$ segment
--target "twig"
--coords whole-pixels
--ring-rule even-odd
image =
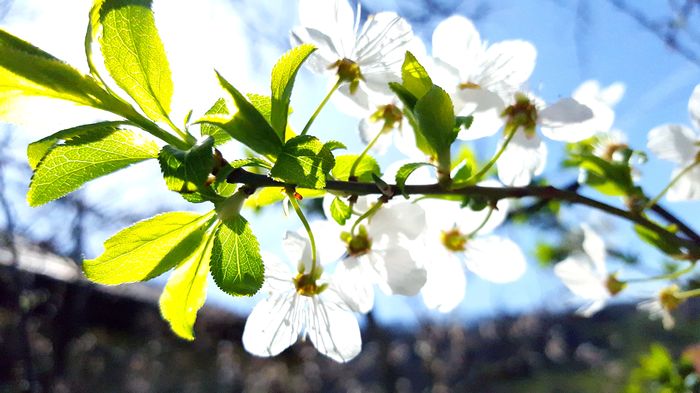
[[[694,235],[689,239],[679,237],[640,214],[621,209],[579,194],[575,192],[548,186],[508,187],[494,187],[468,186],[457,189],[447,190],[438,184],[427,184],[423,185],[407,185],[404,189],[406,194],[436,195],[480,196],[496,203],[499,199],[533,197],[545,200],[558,200],[570,203],[588,206],[625,219],[652,231],[670,243],[687,249],[693,257],[700,257],[700,243],[694,240],[698,235],[691,231]],[[265,175],[255,174],[240,168],[235,170],[228,176],[227,182],[245,184],[252,188],[271,187],[295,187],[292,185],[277,181]],[[357,195],[380,194],[375,183],[368,183],[327,180],[325,190]],[[389,185],[395,196],[402,194],[396,185]]]

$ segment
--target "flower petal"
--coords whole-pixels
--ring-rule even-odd
[[[264,278],[265,278],[262,291],[277,292],[282,292],[288,290],[293,289],[292,279],[294,275],[289,268],[289,265],[283,262],[274,254],[262,250],[261,254],[264,264]]]
[[[311,268],[311,247],[308,239],[296,233],[288,231],[285,236],[282,242],[282,247],[289,260],[294,264],[299,264],[303,263],[307,273]]]
[[[680,164],[684,164],[694,160],[698,149],[694,144],[697,142],[698,138],[690,128],[680,125],[668,124],[654,128],[649,132],[648,137],[647,147],[661,159],[671,161]]]
[[[587,300],[606,299],[611,296],[604,284],[605,277],[600,276],[594,269],[593,263],[587,255],[581,253],[577,253],[570,256],[563,261],[558,263],[554,267],[554,274],[561,279],[565,286],[577,296]]]
[[[302,304],[299,303],[299,296],[292,291],[284,293],[278,293],[259,302],[248,317],[242,337],[243,346],[249,352],[255,355],[264,357],[275,356],[296,342],[299,336],[304,318]]]
[[[340,235],[343,228],[333,221],[325,220],[318,220],[310,223],[310,225],[314,235],[317,248],[317,257],[324,265],[336,261],[342,257],[347,250],[345,243],[341,240]],[[300,228],[300,232],[305,231],[305,228]]]
[[[373,308],[374,302],[374,285],[375,281],[373,272],[368,274],[367,258],[361,257],[350,257],[345,259],[340,263],[336,267],[333,278],[338,293],[344,302],[349,306],[351,310],[362,313],[367,313]]]
[[[397,203],[390,203],[381,207],[371,218],[368,229],[370,237],[377,238],[383,236],[387,236],[393,240],[397,239],[401,234],[409,239],[414,239],[420,235],[425,230],[426,222],[426,217],[425,212],[422,207],[417,204],[406,202],[401,202]]]
[[[547,147],[537,135],[529,137],[519,129],[497,162],[498,176],[502,183],[506,185],[520,187],[528,185],[534,176],[541,174],[545,168],[547,155]],[[503,142],[501,140],[498,147],[499,149]]]
[[[453,254],[448,252],[440,245],[441,250],[438,248],[431,248],[431,257],[428,264],[426,264],[427,274],[426,282],[421,291],[426,307],[437,310],[444,313],[451,311],[463,300],[466,289],[466,279],[463,268],[462,262]]]
[[[310,298],[310,311],[307,318],[307,333],[311,341],[319,352],[338,362],[348,362],[358,355],[361,349],[361,337],[358,323],[353,313],[343,305],[332,301],[326,301],[323,297],[315,296]],[[327,291],[334,291],[330,287]]]
[[[477,83],[481,83],[484,88],[500,93],[504,99],[511,99],[510,95],[520,88],[530,77],[534,69],[537,56],[537,52],[534,46],[529,42],[520,40],[510,40],[495,43],[489,46],[485,53],[484,59],[481,65],[482,70],[481,73],[482,79],[473,81]]]
[[[571,98],[565,98],[539,112],[539,119],[542,125],[542,131],[544,135],[556,141],[577,142],[589,138],[598,130],[580,127],[580,124],[589,120],[593,119],[593,111],[588,107]]]
[[[407,296],[412,296],[417,294],[425,284],[427,275],[426,271],[416,259],[412,255],[408,249],[408,244],[389,247],[376,253],[382,256],[373,260],[375,268],[379,274],[380,282],[380,288],[388,294],[395,294]]]
[[[588,254],[599,277],[603,277],[607,276],[606,259],[606,250],[605,243],[600,235],[596,232],[587,224],[582,224],[581,226],[584,234],[584,238],[582,246],[586,254]]]
[[[458,90],[455,96],[460,102],[461,111],[459,113],[460,116],[473,116],[473,121],[469,129],[462,129],[457,137],[462,140],[474,140],[493,135],[500,130],[504,123],[501,114],[505,108],[505,104],[498,94],[482,88],[467,88]]]
[[[576,314],[584,317],[588,318],[595,314],[603,308],[607,300],[608,299],[600,299],[584,305],[579,308],[576,312]]]
[[[511,240],[498,236],[484,236],[477,237],[468,241],[465,253],[467,268],[485,280],[496,283],[506,283],[518,280],[524,273],[526,269],[526,261],[519,246]]]
[[[446,18],[436,26],[432,36],[432,52],[434,57],[447,64],[460,70],[470,73],[479,63],[483,54],[483,49],[479,33],[470,20],[458,15]]]
[[[695,166],[679,178],[676,182],[669,190],[667,194],[667,199],[670,201],[700,200],[700,164],[695,164]],[[677,168],[672,173],[671,178],[675,178],[684,168]]]
[[[357,39],[355,56],[365,78],[370,78],[373,74],[391,71],[398,77],[408,44],[413,40],[412,28],[408,22],[393,12],[381,12],[368,17]]]
[[[354,29],[355,19],[353,10],[347,0],[300,0],[299,5],[299,18],[300,22],[303,27],[317,30],[322,33],[331,38],[338,55],[338,59],[351,56],[355,47],[355,34]]]

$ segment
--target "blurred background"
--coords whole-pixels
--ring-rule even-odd
[[[289,392],[415,392],[583,392],[654,391],[657,378],[676,384],[673,391],[699,391],[693,372],[700,362],[698,305],[691,301],[677,312],[677,327],[669,332],[634,308],[639,300],[653,295],[658,286],[641,287],[588,320],[572,314],[579,304],[551,273],[551,265],[565,256],[545,250],[563,250],[580,239],[573,229],[581,221],[591,222],[604,234],[613,268],[631,276],[664,272],[670,262],[661,254],[637,240],[628,224],[585,209],[565,208],[556,217],[547,206],[530,215],[531,200],[519,206],[529,214],[527,220],[515,216],[499,231],[520,243],[530,259],[527,275],[515,284],[495,285],[469,275],[466,300],[449,315],[427,311],[419,299],[378,296],[374,312],[362,318],[363,350],[358,358],[343,366],[320,356],[309,343],[299,343],[274,359],[254,358],[242,349],[240,339],[246,316],[258,298],[234,299],[210,285],[208,302],[199,315],[193,344],[175,338],[159,315],[157,301],[164,280],[110,288],[93,286],[80,277],[80,260],[100,255],[103,241],[123,227],[163,211],[212,208],[192,205],[160,186],[160,168],[150,161],[93,182],[81,190],[40,208],[30,208],[24,200],[31,173],[25,158],[26,144],[59,130],[105,117],[103,113],[48,103],[18,114],[16,122],[0,126],[0,391],[113,392],[198,392],[202,391]],[[538,61],[528,88],[549,102],[568,96],[583,82],[593,78],[604,86],[621,81],[627,90],[617,107],[614,127],[626,133],[632,148],[645,150],[647,131],[663,123],[689,124],[687,100],[700,78],[700,2],[693,0],[552,0],[362,1],[363,19],[370,13],[393,9],[408,20],[429,48],[433,28],[444,18],[458,13],[471,19],[487,42],[524,38],[538,47]],[[201,115],[220,95],[212,69],[216,69],[242,91],[264,93],[269,90],[269,73],[277,58],[289,48],[288,31],[297,24],[296,1],[210,0],[154,0],[154,14],[170,59],[175,85],[174,118],[183,118],[190,109]],[[90,0],[0,0],[0,26],[84,71],[87,67],[82,47]],[[264,249],[278,253],[284,232],[300,226],[294,218],[287,219],[278,206],[246,213]],[[324,96],[330,82],[303,69],[296,82],[291,123],[299,129]],[[357,120],[329,106],[314,125],[321,139],[339,139],[358,152]],[[643,188],[653,195],[665,186],[674,164],[651,159],[639,168]],[[551,144],[545,180],[562,188],[576,181],[577,171],[560,167],[564,146]],[[664,203],[666,208],[700,231],[699,203]],[[481,160],[494,153],[495,140],[484,140],[470,146]],[[394,150],[379,161],[386,165],[401,157]],[[225,154],[234,156],[242,153],[234,146]],[[307,203],[308,210],[319,212],[317,204]],[[620,206],[615,198],[601,198]]]

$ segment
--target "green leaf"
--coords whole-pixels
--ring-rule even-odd
[[[7,118],[17,101],[25,97],[43,97],[67,100],[79,104],[109,110],[114,107],[117,100],[106,91],[91,77],[83,74],[67,64],[36,47],[0,29],[0,118]]]
[[[611,162],[589,153],[573,156],[573,160],[586,172],[585,184],[589,185],[605,195],[616,196],[626,196],[634,193],[634,183],[631,174],[631,169],[627,163],[619,162]]]
[[[220,289],[227,293],[235,296],[255,294],[262,287],[264,269],[258,242],[247,221],[242,216],[238,215],[229,220],[224,221],[217,229],[212,256],[210,269],[215,282]]]
[[[373,182],[372,175],[373,174],[381,177],[381,170],[379,165],[374,158],[366,154],[361,160],[356,168],[355,175],[360,182]],[[342,155],[335,158],[335,165],[331,173],[332,173],[333,177],[339,180],[346,181],[348,180],[351,168],[353,164],[360,155]]]
[[[347,204],[338,197],[335,197],[331,204],[330,209],[331,215],[334,220],[340,225],[345,225],[347,221],[352,215],[352,210],[348,204]]]
[[[252,103],[219,74],[217,73],[221,86],[231,95],[236,111],[232,111],[232,115],[221,115],[211,114],[198,121],[204,124],[209,123],[222,128],[234,138],[256,152],[273,157],[278,155],[282,149],[283,143],[265,118]]]
[[[422,66],[411,52],[407,51],[405,57],[402,67],[402,73],[403,87],[415,97],[419,99],[429,92],[433,88],[433,83],[425,68]]]
[[[333,140],[325,143],[325,147],[330,151],[339,150],[346,150],[347,146],[341,142]]]
[[[190,341],[194,339],[193,328],[198,310],[205,304],[207,290],[207,279],[209,272],[209,265],[212,253],[214,237],[212,233],[206,241],[202,241],[197,249],[183,262],[174,269],[165,286],[159,300],[160,312],[164,319],[168,321],[173,332],[182,338]]]
[[[278,202],[282,201],[286,196],[285,190],[281,187],[265,187],[267,188],[262,188],[256,191],[253,195],[246,199],[244,206],[248,208],[255,209],[260,209]]]
[[[148,117],[154,120],[168,121],[173,90],[170,68],[163,45],[159,36],[151,8],[152,0],[105,0],[100,10],[100,20],[102,27],[102,35],[100,39],[101,50],[104,58],[105,66],[116,83],[131,96]]]
[[[210,136],[214,138],[215,144],[217,146],[224,144],[232,139],[229,133],[217,126],[212,124],[205,123],[200,125],[200,132],[202,136]],[[225,100],[222,98],[217,100],[215,104],[205,113],[205,116],[210,115],[228,115],[229,113],[228,109],[227,109]]]
[[[441,88],[437,86],[433,86],[430,91],[417,101],[414,112],[420,132],[433,150],[439,154],[449,151],[450,147],[456,136],[454,132],[455,118],[453,104],[448,94]]]
[[[247,93],[246,96],[249,101],[266,120],[271,125],[272,97],[251,93]],[[291,107],[289,110],[291,114]]]
[[[303,44],[292,49],[283,55],[274,67],[272,71],[271,82],[272,97],[271,106],[271,125],[281,140],[285,140],[285,132],[287,127],[288,113],[294,83],[297,72],[303,63],[316,49],[312,44]]]
[[[435,156],[435,151],[428,143],[425,138],[419,130],[419,125],[414,114],[414,110],[418,100],[413,94],[400,84],[391,81],[389,84],[390,89],[397,95],[404,105],[403,113],[410,125],[415,136],[416,144],[417,147],[428,156]]]
[[[169,190],[180,193],[183,197],[189,201],[197,203],[205,200],[199,193],[204,190],[205,185],[213,168],[214,162],[213,152],[214,138],[208,137],[187,151],[183,151],[168,145],[164,146],[158,157],[162,173]]]
[[[89,16],[89,21],[84,42],[84,46],[86,57],[90,71],[92,75],[99,78],[99,74],[93,58],[93,45],[97,42],[100,25],[100,13],[105,0],[94,0]]]
[[[162,214],[140,222],[119,232],[104,243],[105,252],[97,258],[83,261],[83,270],[86,277],[94,282],[107,285],[113,285],[148,280],[158,276],[171,269],[189,258],[192,253],[200,246],[207,227],[214,216],[213,211],[204,215],[188,212],[171,212]]]
[[[102,129],[95,129],[89,134],[80,135],[54,147],[45,155],[36,168],[30,184],[27,199],[31,206],[37,206],[61,197],[79,188],[86,182],[116,171],[138,162],[157,157],[158,153],[158,146],[152,141],[133,131],[118,129],[112,126],[108,126]]]
[[[274,177],[295,185],[306,188],[320,189],[324,187],[326,183],[325,179],[327,175],[335,165],[335,161],[333,155],[323,143],[315,137],[308,135],[301,135],[288,140],[269,174]]]
[[[101,130],[110,129],[115,130],[124,125],[129,124],[125,122],[116,121],[114,122],[103,122],[92,124],[84,125],[60,131],[40,140],[34,142],[28,145],[27,150],[28,161],[31,168],[35,170],[39,163],[45,156],[58,142],[67,140],[84,135],[88,135],[94,132],[100,132]]]
[[[429,163],[420,162],[418,163],[412,163],[406,164],[400,167],[396,174],[396,184],[399,189],[404,197],[408,199],[409,195],[404,191],[405,184],[409,177],[413,172],[421,167],[426,166],[434,166]]]
[[[662,237],[659,233],[653,231],[643,226],[636,224],[634,228],[636,232],[639,236],[641,240],[655,247],[664,253],[668,255],[673,256],[682,254],[679,246],[670,242]]]
[[[472,168],[468,160],[465,160],[458,168],[452,179],[453,181],[452,185],[455,187],[471,184],[470,180],[472,175]]]

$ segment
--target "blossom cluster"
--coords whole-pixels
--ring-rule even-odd
[[[480,185],[525,187],[546,168],[547,149],[536,128],[548,139],[570,143],[593,140],[593,155],[609,162],[621,161],[620,155],[629,150],[623,132],[612,129],[614,118],[613,106],[623,97],[625,87],[619,82],[604,88],[594,81],[585,82],[569,97],[548,105],[526,87],[535,66],[537,51],[528,41],[512,40],[490,43],[483,41],[470,19],[454,15],[437,24],[432,36],[432,56],[421,39],[413,34],[409,22],[390,11],[373,14],[360,27],[360,9],[355,14],[346,0],[301,0],[299,11],[301,26],[292,30],[292,44],[311,43],[318,48],[307,63],[313,71],[334,77],[341,96],[333,96],[338,108],[358,118],[359,135],[369,151],[381,155],[393,146],[409,160],[433,162],[437,159],[417,147],[416,136],[402,110],[403,103],[389,90],[389,83],[401,81],[401,62],[406,51],[412,52],[436,83],[451,96],[456,116],[473,116],[471,126],[460,128],[457,138],[466,142],[504,132],[494,159],[499,181],[486,179]],[[387,295],[421,296],[427,308],[449,313],[463,300],[467,281],[465,269],[492,283],[508,283],[522,278],[527,262],[518,244],[494,231],[506,220],[511,203],[507,198],[479,209],[463,208],[451,200],[423,198],[400,201],[352,196],[350,206],[352,219],[341,225],[330,220],[311,223],[309,232],[288,233],[284,241],[287,258],[298,269],[294,272],[272,255],[265,256],[265,289],[270,295],[256,306],[248,320],[242,340],[247,350],[259,356],[276,355],[300,338],[309,337],[319,351],[337,361],[346,362],[358,354],[362,344],[354,313],[367,313],[373,308],[375,287]],[[606,268],[605,243],[592,227],[584,223],[582,248],[554,266],[554,272],[576,296],[588,302],[578,312],[589,317],[627,286]],[[685,126],[669,125],[656,128],[649,133],[649,149],[660,157],[680,164],[668,195],[669,199],[700,199],[700,147],[697,134]],[[671,325],[669,294],[641,306],[664,316],[664,326]],[[700,85],[691,97],[690,112],[696,128],[700,128]],[[425,183],[436,182],[435,176],[423,168],[413,176]],[[331,217],[335,195],[327,194],[323,202],[326,216]],[[585,182],[590,173],[582,166],[580,181]],[[308,236],[316,236],[316,248]]]

